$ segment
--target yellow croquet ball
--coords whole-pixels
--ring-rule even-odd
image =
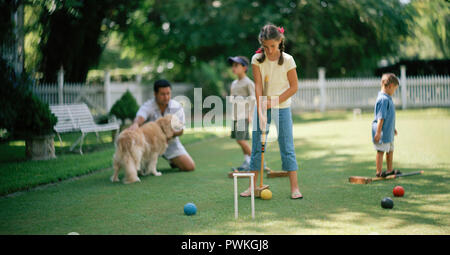
[[[261,193],[261,198],[264,200],[270,200],[272,197],[272,192],[268,189],[264,189],[266,190],[262,190]]]

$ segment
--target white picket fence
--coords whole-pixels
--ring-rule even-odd
[[[103,85],[91,85],[80,83],[65,83],[62,89],[62,94],[60,92],[58,84],[40,84],[36,86],[33,86],[33,90],[34,94],[38,96],[42,100],[47,103],[51,105],[57,105],[60,101],[64,104],[72,104],[81,102],[85,102],[91,108],[100,110],[104,109],[105,104],[104,95],[104,90]],[[62,101],[60,100],[60,96],[62,96]]]
[[[321,92],[319,80],[299,80],[299,90],[293,99],[292,108],[298,110],[314,110],[339,109],[362,108],[373,107],[380,89],[380,78],[345,78],[341,79],[327,79],[324,83],[324,90]],[[400,103],[399,93],[396,93],[393,98],[395,104]],[[323,96],[325,100],[321,100]]]
[[[416,77],[407,79],[407,105],[413,107],[446,107],[450,106],[450,76],[434,76],[432,77]]]
[[[373,108],[380,88],[380,78],[355,78],[325,79],[325,71],[322,67],[319,71],[319,79],[299,80],[299,89],[292,99],[292,109],[302,111],[362,108]],[[99,113],[105,114],[117,100],[128,90],[133,94],[140,106],[147,100],[153,97],[152,85],[143,85],[138,82],[118,83],[111,82],[107,73],[104,84],[92,85],[77,83],[65,83],[61,72],[57,84],[41,84],[33,87],[34,93],[40,98],[51,105],[60,104],[69,104],[83,102],[87,103],[89,107]],[[402,68],[400,80],[400,87],[396,92],[393,98],[395,104],[403,109],[423,107],[450,107],[450,76],[436,76],[406,77],[406,70]],[[172,84],[172,97],[185,94],[195,86],[188,84]]]
[[[322,95],[319,80],[299,80],[299,90],[293,98],[292,108],[296,110],[320,110],[322,106],[324,110],[331,109],[373,108],[380,88],[380,78],[355,78],[327,79],[324,83],[324,91]],[[450,76],[423,76],[421,77],[407,77],[404,82],[400,81],[400,87],[393,96],[394,103],[404,109],[408,108],[429,107],[450,107]],[[406,100],[403,100],[402,92],[406,91]],[[325,97],[325,101],[321,100],[322,96]],[[402,86],[406,86],[405,90]]]
[[[83,102],[87,104],[94,114],[103,114],[107,113],[115,102],[128,90],[129,90],[136,100],[139,105],[142,105],[144,102],[153,97],[153,86],[141,84],[140,82],[125,82],[121,83],[111,82],[109,74],[105,74],[105,80],[104,84],[96,84],[98,85],[79,83],[72,83],[64,82],[63,72],[58,73],[58,83],[50,84],[42,84],[34,85],[32,88],[33,93],[39,97],[43,101],[50,105],[67,104],[71,104]],[[193,86],[189,84],[179,83],[172,83],[172,94],[174,97],[178,95],[185,95],[188,90],[192,89]]]

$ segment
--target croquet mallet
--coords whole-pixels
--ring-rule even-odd
[[[263,184],[264,168],[264,155],[265,149],[266,135],[267,123],[264,123],[264,128],[262,127],[260,127],[262,133],[261,136],[261,157],[260,176],[260,182],[259,187],[256,188],[256,196],[259,197],[260,197],[261,191],[269,188],[269,185],[265,185]],[[268,82],[268,76],[265,76],[264,87],[266,87]],[[267,107],[263,107],[265,110],[267,116],[267,109],[265,109]]]
[[[353,176],[349,177],[349,181],[350,183],[359,184],[367,184],[371,183],[375,181],[387,180],[394,179],[401,177],[403,177],[415,175],[419,175],[424,173],[423,169],[422,171],[410,172],[411,173],[396,174],[390,175],[386,177],[369,177]]]

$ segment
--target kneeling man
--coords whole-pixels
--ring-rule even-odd
[[[183,108],[181,104],[171,98],[171,84],[166,80],[159,80],[154,83],[154,98],[147,101],[141,106],[137,113],[133,124],[128,128],[132,129],[136,129],[147,121],[154,121],[168,114],[176,115],[183,124],[185,123],[185,116]],[[166,151],[163,155],[164,158],[169,161],[172,168],[178,168],[183,171],[193,171],[195,168],[195,163],[177,137],[183,135],[183,130],[174,134],[175,138],[171,140]]]

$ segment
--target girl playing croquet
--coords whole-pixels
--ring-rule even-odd
[[[252,150],[250,164],[250,169],[256,170],[260,169],[261,159],[261,140],[262,132],[268,133],[268,126],[273,118],[275,122],[278,133],[278,141],[282,163],[282,169],[289,172],[291,195],[291,199],[299,199],[303,198],[298,186],[297,174],[298,166],[294,149],[292,124],[292,116],[290,108],[291,98],[297,91],[298,87],[298,81],[295,62],[292,56],[284,52],[284,29],[270,24],[264,26],[260,31],[258,39],[261,47],[252,58],[251,62],[252,66],[255,85],[255,93],[257,101],[257,107],[254,112],[253,122],[252,143]],[[250,196],[250,188],[240,194],[242,196]],[[255,184],[257,179],[257,173],[255,176]]]

